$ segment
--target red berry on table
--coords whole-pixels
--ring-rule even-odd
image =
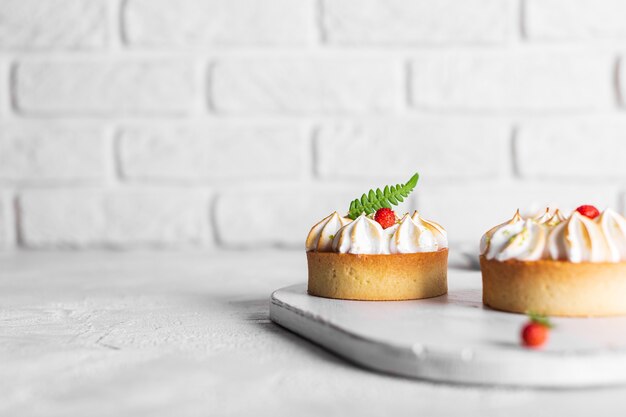
[[[521,334],[522,344],[527,347],[534,348],[542,347],[548,339],[550,330],[552,326],[547,317],[533,314],[530,314],[530,321],[523,326]]]
[[[600,215],[600,213],[598,209],[592,205],[582,205],[576,209],[580,214],[587,217],[591,219],[594,219]]]
[[[539,347],[543,345],[546,341],[548,337],[549,329],[541,324],[531,322],[525,325],[522,331],[522,341],[524,346],[529,347]]]
[[[375,214],[374,219],[376,221],[381,225],[383,229],[393,226],[396,222],[396,218],[395,214],[392,209],[386,208],[382,208],[377,210]]]

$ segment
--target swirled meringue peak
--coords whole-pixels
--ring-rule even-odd
[[[552,216],[552,213],[550,213],[550,209],[546,208],[545,212],[542,213],[534,217],[533,218],[534,221],[539,224],[543,224],[547,222]]]
[[[552,212],[550,208],[546,208],[545,212],[533,218],[536,223],[544,225],[550,227],[552,227],[566,220],[566,219],[562,214],[558,208],[553,211]]]
[[[553,213],[552,217],[548,220],[545,224],[549,226],[554,226],[561,223],[562,222],[566,221],[567,219],[561,212],[557,207]]]
[[[353,220],[339,216],[337,212],[335,211],[313,226],[308,235],[306,241],[306,250],[324,252],[332,251],[332,243],[337,231]]]
[[[513,225],[523,220],[520,214],[519,210],[517,210],[513,217],[508,221],[498,225],[492,228],[485,233],[482,237],[480,243],[480,254],[487,256],[487,253],[491,245],[491,242],[493,238],[495,233],[504,227]]]
[[[439,224],[433,221],[422,218],[416,210],[411,217],[414,222],[418,225],[423,226],[431,232],[435,238],[437,245],[437,249],[448,247],[448,243],[447,234],[446,230]]]
[[[391,236],[389,243],[389,253],[406,253],[429,252],[438,250],[437,240],[434,234],[426,227],[416,222],[407,213],[396,227],[394,232]]]
[[[357,219],[338,230],[332,243],[332,247],[333,251],[341,253],[362,254],[380,254],[385,252],[384,248],[386,241],[384,238],[384,232],[380,224],[366,216],[365,214],[361,214]]]
[[[481,252],[487,259],[492,259],[503,261],[512,259],[528,261],[542,259],[544,252],[546,235],[547,233],[546,228],[532,219],[523,220],[518,211],[511,220],[496,227],[487,232],[483,238]]]
[[[545,227],[529,219],[516,223],[514,227],[507,229],[512,232],[510,236],[508,236],[505,229],[502,234],[495,232],[489,254],[495,259],[502,261],[512,259],[529,261],[530,260],[537,260],[542,258],[545,246],[545,240],[547,232]],[[507,241],[501,238],[508,238]]]
[[[555,260],[564,260],[575,263],[584,262],[602,262],[611,261],[610,253],[608,244],[602,229],[597,222],[574,211],[568,220],[556,226],[550,233],[548,240],[548,247],[550,257]]]
[[[598,221],[607,241],[611,261],[616,262],[626,259],[626,219],[621,215],[610,209],[606,209],[600,216]]]

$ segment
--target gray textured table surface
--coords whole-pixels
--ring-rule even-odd
[[[377,416],[385,414],[433,416],[458,414],[487,416],[622,415],[626,404],[626,387],[555,391],[446,385],[402,379],[358,369],[268,321],[268,297],[273,289],[305,280],[305,256],[301,253],[210,254],[188,253],[70,253],[44,253],[6,254],[0,256],[0,415],[92,416],[109,415],[213,415]]]

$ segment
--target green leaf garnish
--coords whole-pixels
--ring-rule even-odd
[[[404,200],[416,186],[420,175],[416,173],[408,180],[406,184],[398,184],[394,186],[385,186],[384,189],[369,190],[368,194],[363,194],[360,199],[356,199],[351,202],[349,208],[348,217],[353,220],[363,213],[368,214],[374,213],[379,209],[384,207],[389,208],[393,205],[397,205]]]
[[[548,328],[553,328],[554,326],[550,321],[548,317],[547,316],[532,312],[528,311],[527,314],[532,322],[539,324]]]

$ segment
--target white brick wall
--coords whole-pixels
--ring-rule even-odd
[[[427,53],[412,60],[412,100],[416,108],[451,110],[581,110],[591,110],[612,106],[615,95],[612,78],[613,70],[611,56],[594,53],[494,51],[481,52],[455,51],[456,52]]]
[[[559,178],[577,180],[586,180],[598,178],[611,178],[618,179],[626,177],[626,164],[623,159],[626,154],[626,120],[616,121],[605,120],[593,122],[577,122],[572,120],[564,122],[544,122],[530,124],[521,128],[516,138],[516,162],[521,177],[542,178]]]
[[[438,0],[436,4],[429,0],[323,0],[325,34],[330,43],[366,44],[371,43],[401,44],[440,43],[501,43],[510,40],[515,34],[517,27],[517,0]]]
[[[618,0],[249,0],[0,0],[0,248],[4,250],[40,248],[198,247],[207,250],[277,247],[300,248],[310,225],[333,209],[345,210],[350,200],[371,188],[406,180],[416,170],[422,175],[415,194],[401,210],[416,207],[448,227],[452,242],[476,242],[485,228],[511,215],[515,208],[560,203],[569,208],[586,202],[626,210],[626,84],[626,3]]]
[[[528,36],[535,39],[548,40],[565,40],[607,38],[626,38],[626,22],[623,17],[626,13],[626,3],[621,0],[526,0],[525,29]]]
[[[12,213],[12,201],[10,195],[6,193],[0,193],[0,250],[4,250],[9,249],[13,246],[15,233],[14,219]]]
[[[191,190],[150,189],[140,190],[135,189],[111,192],[94,189],[53,189],[23,192],[19,202],[20,216],[23,220],[21,224],[20,234],[24,247],[78,247],[100,245],[125,247],[139,245],[159,246],[186,245],[203,243],[208,230],[206,209],[208,198],[204,192],[195,192]]]
[[[292,125],[272,126],[268,125],[207,127],[160,127],[128,128],[121,131],[119,148],[122,175],[129,179],[198,181],[207,180],[254,179],[259,176],[264,179],[291,179],[300,177],[304,157],[303,144],[306,135],[301,128]]]
[[[186,114],[194,103],[195,90],[193,65],[185,60],[158,60],[152,59],[128,60],[99,59],[27,60],[20,62],[14,70],[15,75],[14,96],[17,110],[26,114],[58,115],[73,114],[121,115],[130,114]]]
[[[626,56],[621,56],[619,63],[618,80],[620,101],[622,106],[626,107]]]
[[[404,96],[402,67],[400,62],[387,59],[360,59],[344,60],[310,59],[304,60],[298,59],[262,60],[225,60],[216,64],[212,76],[212,101],[218,113],[249,114],[301,114],[366,113],[391,111],[400,107]]]
[[[408,123],[404,121],[393,120],[384,123],[350,124],[327,126],[320,129],[316,139],[317,170],[322,177],[355,179],[364,178],[387,178],[393,184],[407,180],[417,168],[425,180],[436,179],[491,178],[501,176],[506,168],[502,162],[508,157],[508,144],[511,133],[507,126],[499,123],[484,123],[457,121],[450,123],[424,121]],[[365,171],[362,167],[371,167]]]
[[[108,39],[107,20],[108,7],[107,0],[7,0],[0,0],[0,48],[7,49],[38,49],[42,50],[53,49],[94,49],[104,47]]]
[[[106,175],[105,155],[107,150],[106,134],[102,129],[92,128],[44,126],[40,127],[25,125],[0,125],[0,180],[5,180],[13,182],[49,182],[58,181],[68,182],[103,181]]]
[[[177,0],[172,8],[172,0],[130,0],[125,3],[124,14],[124,29],[128,42],[134,45],[182,47],[212,45],[305,45],[310,43],[316,38],[315,21],[315,4],[313,0],[296,1],[288,0],[200,0]]]

